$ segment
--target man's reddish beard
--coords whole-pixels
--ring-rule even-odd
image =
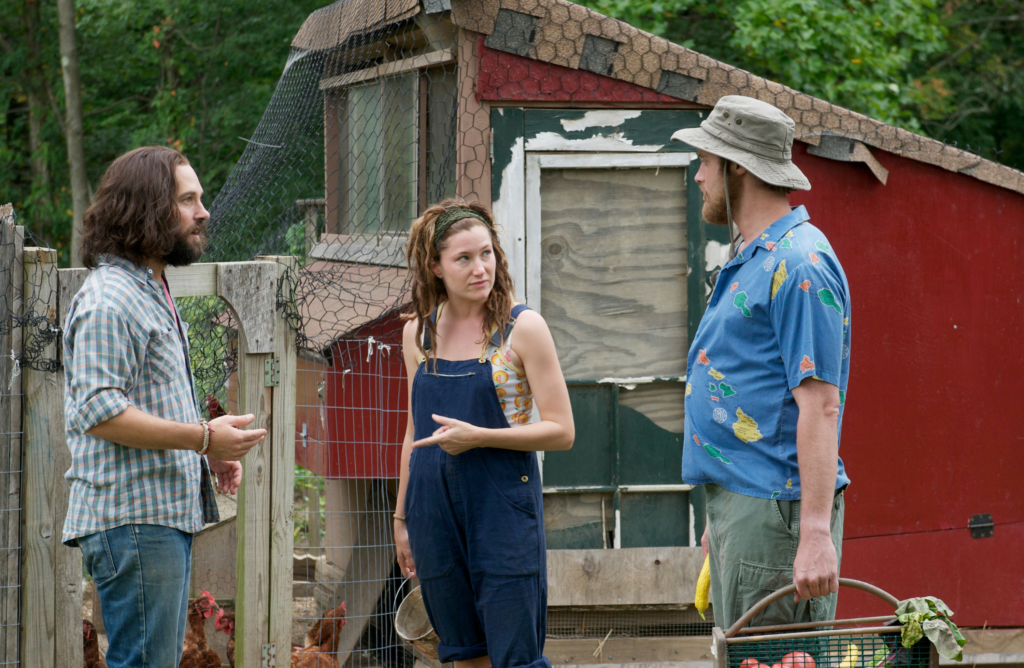
[[[719,226],[727,226],[729,222],[725,198],[725,190],[724,185],[716,194],[707,193],[708,198],[702,208],[702,216],[707,223]],[[730,205],[733,210],[737,209],[741,197],[743,186],[743,179],[738,174],[728,173],[728,189]]]

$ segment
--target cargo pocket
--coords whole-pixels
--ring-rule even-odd
[[[762,599],[775,591],[792,583],[792,567],[776,567],[740,561],[737,592],[733,619],[738,619]],[[797,606],[806,602],[794,603],[792,595],[777,600],[758,613],[747,626],[765,626],[792,623],[796,618]]]

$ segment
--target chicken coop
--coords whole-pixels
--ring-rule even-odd
[[[402,315],[410,298],[404,249],[409,225],[429,204],[455,195],[489,204],[500,226],[518,298],[542,314],[551,328],[570,394],[578,434],[573,449],[541,457],[549,575],[548,657],[557,665],[709,661],[711,625],[692,609],[704,519],[703,493],[680,482],[685,389],[691,378],[686,355],[717,272],[728,259],[728,236],[702,221],[695,150],[668,139],[676,129],[698,126],[722,95],[747,95],[775,105],[796,121],[793,158],[814,187],[790,196],[828,236],[849,277],[856,321],[842,452],[849,476],[842,575],[875,583],[900,598],[926,594],[943,598],[968,636],[967,658],[982,665],[1024,656],[1024,595],[1017,555],[1024,547],[1024,504],[1014,475],[1024,467],[1024,450],[1016,446],[1024,421],[1017,407],[1024,355],[1012,338],[1024,325],[1017,287],[1024,277],[1013,252],[1024,238],[1024,174],[964,151],[877,121],[728,65],[565,0],[341,0],[312,14],[299,31],[273,98],[233,173],[213,204],[206,264],[169,278],[188,330],[197,394],[205,410],[265,410],[276,435],[258,457],[248,457],[242,494],[221,500],[222,520],[195,536],[193,596],[208,591],[234,618],[250,662],[273,641],[278,658],[343,601],[347,621],[324,650],[346,667],[413,668],[430,660],[398,642],[391,623],[396,601],[411,587],[396,569],[391,531],[408,394],[401,352]],[[78,598],[97,616],[73,550],[60,546],[62,441],[29,418],[60,364],[51,333],[61,322],[47,290],[69,300],[75,280],[48,283],[38,272],[31,290],[19,292],[23,276],[50,256],[37,248],[26,262],[0,264],[0,302],[13,316],[0,329],[2,396],[0,441],[0,497],[7,500],[0,531],[6,561],[0,567],[0,658],[37,665],[78,665],[63,652],[79,639]],[[256,303],[229,309],[227,270],[269,255],[279,258]],[[839,615],[857,618],[878,613],[873,600],[856,592],[840,596]],[[273,318],[275,349],[253,348],[259,317]],[[18,229],[6,223],[0,252],[20,258]],[[227,640],[210,619],[206,635],[225,659]]]
[[[984,240],[1019,234],[1012,223],[1024,213],[1024,176],[1011,169],[787,88],[563,0],[411,1],[372,5],[350,0],[313,13],[294,40],[297,58],[325,52],[316,87],[322,97],[324,182],[314,223],[306,226],[306,265],[379,271],[392,313],[371,310],[318,345],[328,364],[317,370],[322,440],[297,449],[297,460],[336,486],[325,512],[348,518],[356,507],[349,491],[381,476],[380,499],[392,499],[408,393],[398,354],[405,231],[426,205],[453,194],[490,203],[502,228],[518,296],[549,321],[569,387],[578,432],[574,449],[542,456],[550,587],[548,656],[560,663],[586,662],[580,649],[604,638],[603,661],[706,660],[708,628],[691,611],[704,509],[701,490],[680,484],[686,354],[716,271],[728,258],[728,237],[701,220],[694,149],[668,141],[674,130],[698,125],[719,98],[730,93],[757,97],[782,109],[796,121],[795,161],[813,182],[813,190],[791,196],[830,238],[850,278],[858,321],[842,454],[854,483],[848,491],[843,574],[877,583],[899,595],[925,591],[949,602],[962,626],[1024,627],[1024,598],[997,604],[973,591],[1020,591],[1016,570],[971,566],[1004,561],[1022,547],[1020,499],[1009,477],[1024,461],[1011,443],[1021,425],[1011,402],[1024,355],[995,344],[1022,324],[1013,280],[1020,272],[1011,259],[992,252]],[[999,454],[967,458],[953,443],[975,436],[979,427]],[[870,615],[872,600],[852,592],[839,605],[845,616]],[[948,577],[949,559],[964,566]],[[379,355],[383,341],[393,357]]]

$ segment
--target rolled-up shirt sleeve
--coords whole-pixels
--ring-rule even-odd
[[[65,360],[66,372],[70,374],[69,389],[74,409],[69,416],[69,429],[82,433],[124,412],[130,404],[126,392],[136,384],[135,370],[139,368],[138,353],[128,325],[123,316],[114,309],[104,306],[98,306],[75,314],[72,322],[68,323],[67,340],[72,356]]]

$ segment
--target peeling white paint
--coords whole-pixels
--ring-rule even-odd
[[[730,249],[729,244],[725,244],[712,240],[707,240],[705,248],[705,257],[706,271],[710,272],[720,267],[724,267],[729,260],[729,253]]]
[[[661,150],[665,145],[635,145],[632,140],[624,138],[620,132],[614,132],[607,136],[598,135],[582,139],[568,139],[555,132],[542,132],[527,140],[525,147],[527,151],[594,151],[617,152],[655,152]]]
[[[587,111],[581,119],[561,119],[561,124],[566,131],[579,131],[593,127],[613,127],[618,126],[629,119],[641,117],[642,110],[596,110]]]
[[[493,203],[492,209],[496,224],[499,229],[499,238],[507,257],[517,295],[526,295],[525,274],[525,194],[524,171],[525,159],[524,140],[519,136],[512,147],[512,158],[502,172],[498,197]]]
[[[606,377],[598,380],[597,383],[606,384],[617,384],[627,389],[635,389],[636,385],[641,384],[647,384],[659,381],[666,382],[676,382],[685,383],[685,378],[647,376],[643,377],[626,377],[622,378]]]

